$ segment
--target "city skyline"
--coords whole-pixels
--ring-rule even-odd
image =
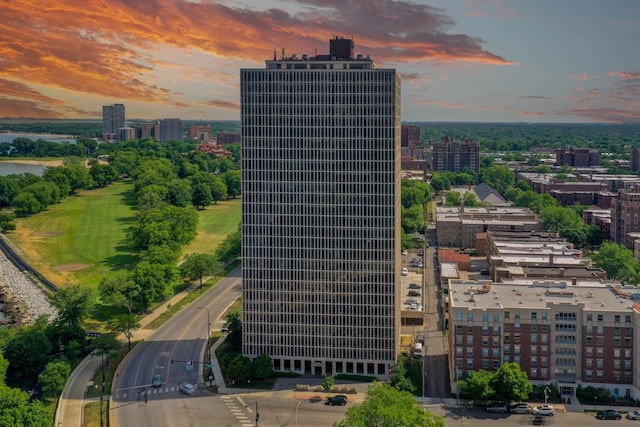
[[[402,121],[553,122],[640,122],[640,71],[633,46],[640,35],[640,3],[634,0],[619,0],[614,6],[598,0],[535,1],[472,0],[358,1],[314,0],[215,1],[159,0],[125,3],[67,0],[53,0],[45,6],[26,0],[6,4],[0,12],[2,30],[0,72],[0,117],[59,118],[101,118],[101,105],[125,103],[129,118],[154,119],[169,117],[197,120],[239,120],[239,68],[264,66],[265,61],[282,54],[326,54],[326,41],[335,35],[354,39],[357,53],[370,56],[379,66],[397,69],[403,81]]]

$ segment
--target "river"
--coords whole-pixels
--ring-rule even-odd
[[[5,142],[12,142],[17,138],[24,137],[35,141],[39,139],[49,141],[63,143],[75,143],[76,141],[75,137],[68,135],[42,134],[38,133],[4,133],[0,132],[0,143]],[[41,176],[47,165],[28,164],[13,162],[9,159],[5,161],[3,158],[0,158],[0,176],[5,176],[13,174],[30,173],[39,176]]]

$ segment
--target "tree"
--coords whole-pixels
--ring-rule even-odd
[[[214,177],[211,186],[211,195],[215,204],[219,201],[228,199],[228,191],[227,186],[223,180],[219,177]]]
[[[210,254],[198,253],[200,254],[191,254],[186,257],[180,266],[181,275],[191,280],[199,280],[200,290],[202,293],[203,285],[203,277],[208,274],[214,273],[222,268],[222,264],[216,259],[216,257]]]
[[[240,351],[242,344],[242,324],[239,312],[230,312],[226,317],[226,327],[228,331],[227,339],[231,345],[232,348],[238,351]]]
[[[100,298],[103,303],[117,307],[126,309],[129,315],[133,314],[136,302],[141,292],[137,284],[132,279],[129,273],[123,272],[118,272],[113,275],[103,278],[98,287]]]
[[[129,352],[131,349],[131,339],[133,336],[133,331],[137,329],[141,326],[139,322],[136,317],[131,315],[127,313],[128,314],[119,314],[115,316],[109,320],[107,325],[110,332],[114,333],[123,334],[126,338],[128,342],[128,346]]]
[[[51,353],[52,347],[51,343],[45,332],[45,324],[37,323],[34,325],[21,327],[19,331],[14,338],[8,341],[4,350],[4,355],[8,361],[12,371],[22,372],[26,378],[35,378],[48,361]]]
[[[541,211],[541,216],[547,231],[553,231],[558,232],[564,229],[582,227],[584,224],[581,217],[575,213],[575,211],[569,208],[558,206],[548,206]]]
[[[72,287],[61,289],[50,297],[50,302],[59,311],[55,322],[61,325],[69,325],[73,326],[81,324],[88,314],[88,310],[91,291],[88,287],[73,286]]]
[[[442,174],[437,172],[434,172],[431,179],[430,184],[435,192],[439,192],[450,189],[451,184],[449,180]]]
[[[444,427],[444,418],[424,410],[410,393],[398,390],[389,384],[385,383],[373,383],[369,387],[363,404],[351,407],[347,410],[345,420],[333,424],[334,427],[376,427],[409,426]]]
[[[25,392],[19,389],[9,387],[0,383],[0,402],[3,402],[0,406],[0,427],[50,427],[53,423],[52,419],[41,400],[35,400],[29,403],[29,395]]]
[[[179,207],[185,207],[192,204],[193,192],[191,185],[191,182],[187,179],[175,179],[168,183],[168,196],[167,200],[169,204]]]
[[[213,197],[211,193],[211,187],[203,183],[197,183],[193,190],[192,199],[192,203],[196,208],[203,209],[211,204],[213,200]]]
[[[233,380],[234,382],[237,381],[241,383],[245,383],[249,379],[251,375],[251,367],[252,367],[250,359],[240,354],[239,354],[231,360],[231,362],[227,368],[227,376]]]
[[[322,384],[322,388],[326,391],[330,391],[333,386],[335,382],[335,380],[333,376],[329,376],[325,377]]]
[[[47,363],[44,370],[39,375],[39,380],[42,385],[43,392],[52,392],[55,396],[63,389],[68,378],[71,372],[71,367],[69,363],[66,359],[58,359]]]
[[[495,164],[482,170],[481,175],[482,181],[489,185],[501,194],[505,194],[506,190],[515,183],[515,173],[508,169],[508,166]]]
[[[475,400],[490,400],[493,396],[493,391],[489,384],[494,373],[484,370],[472,371],[467,377],[458,381],[458,390],[460,395]]]
[[[17,215],[26,217],[33,214],[38,213],[42,208],[42,207],[36,198],[32,193],[28,192],[21,192],[15,196],[12,202],[14,208]]]
[[[15,217],[14,213],[8,212],[0,212],[0,231],[4,233],[16,230],[16,225],[14,221]]]
[[[526,372],[521,369],[520,365],[514,362],[510,362],[502,365],[493,375],[490,381],[490,385],[494,391],[495,397],[500,400],[509,403],[516,401],[521,401],[527,399],[529,395],[532,391],[533,387],[527,376]]]
[[[222,175],[222,179],[226,185],[228,194],[231,198],[235,198],[236,196],[240,195],[241,189],[241,170],[229,170]]]
[[[605,270],[607,274],[607,278],[629,283],[638,283],[639,275],[640,268],[639,264],[635,259],[632,251],[618,244],[610,242],[604,242],[598,251],[591,256],[596,266]]]
[[[401,391],[405,391],[413,394],[416,390],[416,388],[411,381],[408,374],[407,369],[407,364],[410,360],[406,357],[400,357],[394,371],[394,375],[391,384],[397,389]]]
[[[254,360],[252,366],[253,374],[256,379],[261,380],[271,378],[274,376],[273,363],[272,359],[266,354],[261,354]]]

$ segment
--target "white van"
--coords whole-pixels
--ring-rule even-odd
[[[419,342],[418,341],[415,345],[413,353],[413,357],[417,359],[419,359],[423,357],[423,344]]]

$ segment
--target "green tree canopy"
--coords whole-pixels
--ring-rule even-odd
[[[502,365],[493,375],[490,381],[491,388],[494,390],[495,397],[500,400],[508,403],[526,400],[533,389],[533,387],[527,376],[526,372],[521,369],[520,365],[514,362],[510,362]]]
[[[348,409],[344,420],[333,424],[334,427],[387,427],[408,426],[441,427],[445,426],[443,418],[423,409],[412,394],[397,389],[386,383],[374,383],[369,386],[364,402],[360,405],[353,406]]]
[[[490,400],[493,396],[494,392],[490,385],[490,382],[493,376],[493,373],[485,370],[472,371],[467,377],[458,381],[458,390],[460,395],[475,400]]]
[[[612,279],[617,280],[631,284],[637,284],[639,280],[640,265],[635,259],[632,251],[622,246],[612,242],[604,242],[598,251],[591,256],[596,266],[601,268],[606,271],[608,279]]]
[[[42,385],[43,392],[51,392],[57,395],[64,387],[71,372],[71,366],[67,360],[63,358],[63,359],[54,360],[48,363],[43,371],[39,375],[39,380]]]

